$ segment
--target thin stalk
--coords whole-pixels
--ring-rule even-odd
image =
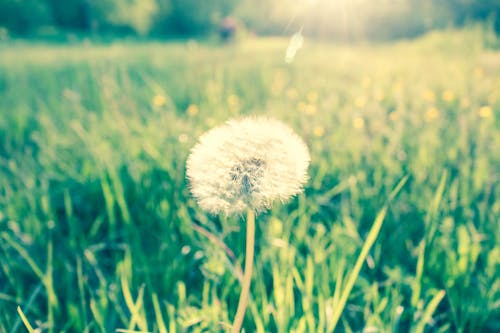
[[[254,253],[255,224],[255,214],[253,210],[249,209],[247,210],[246,233],[246,248],[245,263],[244,274],[242,284],[242,289],[240,295],[237,311],[234,319],[231,331],[233,333],[240,333],[248,301],[252,274]]]

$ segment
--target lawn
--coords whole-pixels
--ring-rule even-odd
[[[249,306],[244,322],[245,332],[333,332],[331,320],[374,221],[383,221],[379,235],[365,258],[335,332],[499,332],[500,323],[500,53],[484,47],[480,31],[434,32],[416,40],[382,44],[339,45],[306,39],[291,64],[284,61],[288,39],[254,38],[227,45],[191,41],[165,42],[119,42],[103,45],[87,42],[59,45],[20,41],[1,42],[0,53],[0,332],[22,332],[26,322],[44,332],[220,332],[230,326],[237,306],[245,248],[244,217],[213,216],[202,211],[190,194],[185,171],[186,156],[204,131],[241,115],[264,115],[282,120],[305,140],[312,158],[304,193],[257,216],[255,264]]]

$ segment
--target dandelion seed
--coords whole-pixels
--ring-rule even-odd
[[[268,208],[274,200],[284,201],[301,191],[303,185],[307,179],[307,170],[310,159],[308,149],[302,140],[287,126],[278,121],[265,118],[245,118],[238,120],[232,120],[223,125],[213,129],[201,136],[199,142],[192,150],[187,162],[187,176],[190,182],[192,193],[202,208],[212,213],[224,213],[228,214],[242,212],[248,208],[257,211]]]
[[[288,63],[292,63],[298,50],[302,48],[304,39],[302,33],[302,28],[300,31],[294,34],[290,40],[285,56],[285,62]]]

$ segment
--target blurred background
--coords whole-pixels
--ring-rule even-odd
[[[273,1],[257,0],[220,0],[208,1],[186,0],[0,0],[0,33],[3,39],[15,35],[51,38],[74,38],[82,35],[107,36],[150,36],[154,37],[199,36],[212,35],[220,30],[223,24],[237,25],[238,29],[261,35],[273,35],[288,34],[303,27],[303,34],[328,39],[345,41],[366,40],[388,40],[418,36],[431,29],[462,26],[474,22],[483,22],[497,34],[500,30],[500,0],[380,0],[376,1],[362,0],[280,0]]]

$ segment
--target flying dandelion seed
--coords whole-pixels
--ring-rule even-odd
[[[291,37],[289,44],[286,51],[285,58],[285,62],[288,63],[292,63],[298,50],[302,48],[304,39],[302,33],[302,29],[301,29]]]
[[[212,213],[239,213],[249,209],[260,211],[270,206],[272,202],[278,199],[283,202],[292,196],[300,192],[307,179],[307,170],[310,160],[308,149],[300,137],[295,134],[292,129],[278,121],[260,117],[232,120],[221,126],[214,128],[201,136],[199,142],[193,149],[187,161],[187,176],[190,181],[192,193],[202,208]]]

